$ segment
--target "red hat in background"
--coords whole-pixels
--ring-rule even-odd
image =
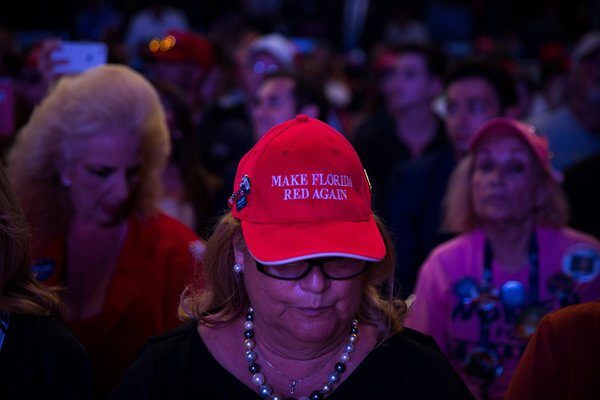
[[[507,135],[513,135],[518,137],[525,142],[532,152],[539,164],[546,173],[556,181],[562,181],[562,177],[558,171],[554,170],[551,164],[552,155],[549,149],[549,145],[547,137],[538,134],[533,126],[524,123],[514,119],[501,117],[492,119],[486,123],[476,132],[471,141],[470,146],[471,153],[482,140],[492,134]]]
[[[156,38],[151,40],[149,45],[150,53],[156,60],[194,62],[206,69],[210,68],[213,65],[215,56],[213,47],[209,40],[202,36],[188,31],[176,30],[169,30],[164,38],[160,39]]]
[[[371,210],[371,191],[368,179],[357,154],[346,138],[327,124],[300,114],[295,119],[279,124],[268,131],[240,161],[235,180],[234,193],[229,200],[233,216],[240,220],[244,238],[250,252],[260,263],[277,265],[304,259],[327,256],[346,257],[370,261],[379,261],[386,255],[386,248]]]
[[[398,52],[391,50],[386,50],[377,56],[373,65],[374,72],[377,74],[381,74],[391,67],[398,57]]]

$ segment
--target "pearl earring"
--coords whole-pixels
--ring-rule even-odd
[[[233,268],[234,272],[238,274],[241,274],[244,270],[244,266],[241,264],[235,264]]]

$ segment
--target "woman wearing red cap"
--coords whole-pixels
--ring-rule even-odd
[[[148,337],[175,327],[178,323],[177,310],[179,295],[192,271],[194,260],[188,247],[199,239],[189,228],[157,211],[161,187],[161,173],[169,152],[169,137],[164,113],[158,94],[146,79],[126,66],[103,65],[76,76],[64,77],[37,108],[29,121],[19,133],[9,158],[10,175],[27,216],[34,229],[34,258],[33,271],[43,284],[65,286],[62,296],[68,308],[67,321],[89,351],[94,371],[97,397],[104,397],[116,384]]]
[[[474,137],[470,147],[470,154],[459,164],[452,177],[446,199],[446,226],[462,235],[437,247],[421,268],[413,303],[407,321],[408,326],[433,336],[444,353],[448,355],[475,395],[483,399],[502,399],[510,379],[529,337],[544,314],[553,309],[581,301],[600,298],[600,243],[588,235],[565,227],[567,205],[558,183],[558,177],[551,167],[547,140],[535,133],[532,127],[511,119],[497,118],[484,125]]]
[[[328,399],[368,398],[373,399],[458,399],[471,398],[464,384],[430,339],[401,325],[405,309],[403,302],[392,299],[393,248],[382,224],[372,213],[370,186],[358,157],[346,139],[326,124],[302,115],[274,127],[244,156],[238,167],[234,192],[230,199],[231,213],[224,216],[207,244],[203,269],[206,291],[191,285],[183,294],[180,310],[191,321],[176,330],[152,340],[129,371],[120,388],[112,395],[116,399]]]

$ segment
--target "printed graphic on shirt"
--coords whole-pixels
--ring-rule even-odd
[[[592,246],[581,243],[573,246],[569,248],[563,257],[562,264],[562,268],[565,275],[578,282],[585,283],[593,281],[600,273],[600,257],[597,252]]]
[[[545,284],[552,296],[535,302],[530,301],[529,290],[522,282],[510,280],[497,287],[488,286],[483,282],[479,283],[473,278],[462,278],[454,284],[455,302],[452,313],[453,336],[451,346],[451,357],[461,361],[466,373],[483,382],[489,382],[503,373],[504,367],[507,360],[515,362],[520,358],[529,338],[533,334],[543,315],[555,309],[580,302],[575,289],[575,282],[564,274],[558,273],[549,278]]]

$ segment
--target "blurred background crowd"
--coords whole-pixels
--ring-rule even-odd
[[[395,164],[418,159],[435,149],[449,145],[445,131],[465,146],[469,136],[448,111],[446,100],[447,78],[457,63],[471,57],[490,64],[508,75],[508,81],[496,84],[503,108],[512,117],[532,121],[548,136],[556,125],[547,113],[558,112],[581,91],[597,91],[597,55],[594,71],[578,62],[597,47],[597,34],[573,53],[579,38],[600,25],[600,5],[595,0],[521,2],[460,0],[391,2],[358,0],[310,1],[249,0],[243,1],[125,1],[96,0],[83,2],[8,1],[0,18],[0,72],[3,97],[0,129],[4,151],[51,85],[42,44],[48,38],[105,42],[108,46],[108,62],[130,65],[154,82],[167,109],[174,150],[165,178],[166,194],[162,208],[179,217],[203,236],[211,225],[210,219],[217,214],[229,189],[233,166],[255,140],[271,126],[299,112],[321,117],[352,139],[366,165],[376,190],[376,209],[387,218],[384,192]],[[598,102],[575,105],[577,121],[588,115],[582,125],[568,126],[582,132],[577,141],[566,140],[564,131],[551,141],[556,167],[563,170],[600,151],[599,140],[586,138],[585,133],[598,132],[598,123],[593,118]],[[405,54],[420,55],[406,65],[397,65],[395,56]],[[597,219],[574,216],[582,227],[592,230]],[[401,118],[410,128],[393,123],[408,110],[412,118]],[[293,74],[261,82],[262,77],[274,73]],[[383,137],[370,134],[376,130],[397,132]]]

